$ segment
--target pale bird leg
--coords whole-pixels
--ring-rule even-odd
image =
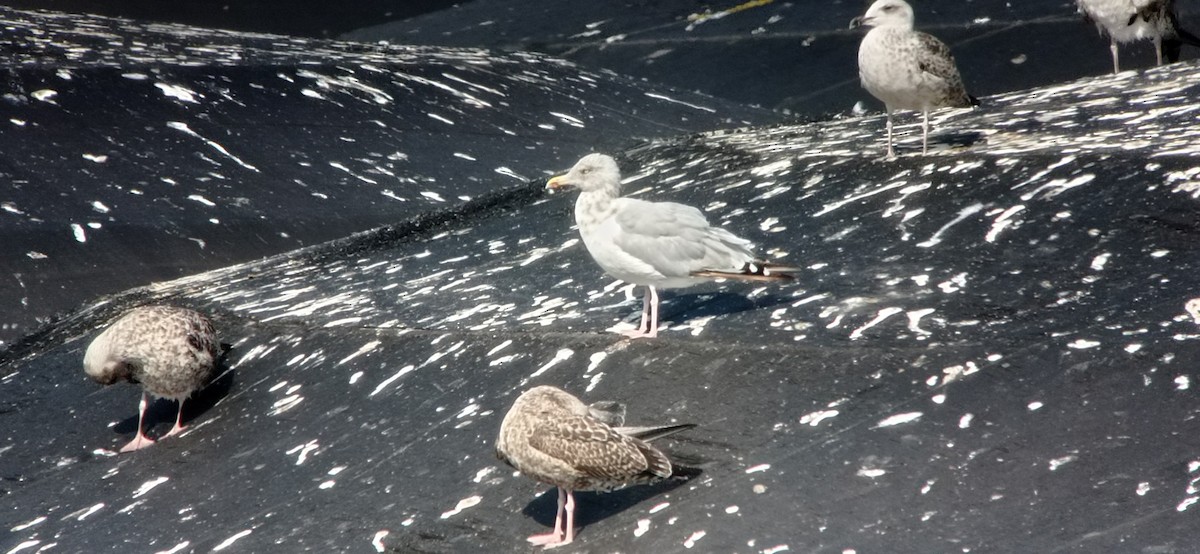
[[[1115,39],[1110,41],[1110,48],[1112,56],[1113,66],[1114,70],[1114,74],[1119,73],[1118,45]]]
[[[1153,39],[1157,61],[1157,65],[1159,66],[1163,65],[1162,46],[1162,36],[1155,36]]]
[[[145,435],[142,430],[144,414],[148,406],[147,395],[143,391],[139,405],[139,417],[136,437],[120,449],[120,452],[130,452],[153,445],[154,441]]]
[[[893,129],[892,110],[889,108],[887,112],[886,131],[887,129],[887,150],[886,159],[893,159],[896,157],[893,149]]]
[[[535,545],[544,545],[548,547],[560,543],[563,537],[563,533],[562,529],[564,505],[566,499],[563,487],[557,487],[557,507],[555,525],[554,531],[550,533],[530,536],[526,540]]]
[[[922,145],[922,153],[923,155],[927,154],[927,143],[929,128],[929,112],[928,108],[923,110]]]
[[[544,548],[553,548],[559,546],[570,544],[573,540],[573,528],[575,501],[574,503],[573,491],[566,491],[566,502],[565,507],[566,519],[565,536],[559,540],[554,542],[546,543]]]
[[[655,287],[651,286],[647,286],[644,298],[643,306],[642,323],[638,330],[634,331],[623,331],[622,334],[631,338],[652,338],[657,336],[658,324],[658,309],[659,299]]]
[[[181,422],[184,399],[179,401],[179,408],[175,424],[172,429],[161,437],[159,439],[179,434],[186,429]]]

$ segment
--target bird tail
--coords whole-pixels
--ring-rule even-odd
[[[981,101],[978,98],[968,94],[967,97],[969,103],[972,107],[979,106],[981,105]]]
[[[696,427],[696,424],[678,424],[678,425],[644,427],[616,427],[615,429],[618,433],[645,441],[650,441],[668,436],[686,430]]]
[[[800,268],[759,261],[747,262],[739,271],[719,270],[701,270],[690,273],[695,277],[722,278],[749,281],[791,281],[793,278],[792,274],[800,272]]]
[[[1178,62],[1183,44],[1195,47],[1200,47],[1200,38],[1183,27],[1179,24],[1177,16],[1173,10],[1168,12],[1169,24],[1175,36],[1162,40],[1161,45],[1161,52],[1162,56],[1167,62],[1171,63]]]
[[[673,464],[670,477],[673,479],[686,480],[694,478],[702,474],[702,469],[696,467],[684,466]]]

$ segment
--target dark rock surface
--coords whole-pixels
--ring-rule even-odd
[[[82,14],[91,14],[165,23],[177,23],[200,27],[251,32],[264,32],[316,38],[328,38],[367,25],[377,25],[381,22],[407,18],[461,4],[471,0],[407,0],[400,2],[389,0],[357,0],[353,2],[304,2],[293,0],[251,0],[236,2],[225,0],[190,0],[186,2],[165,2],[158,0],[107,0],[103,2],[88,0],[2,0],[0,5],[26,10],[46,10]]]
[[[608,329],[633,322],[640,305],[594,266],[571,227],[571,197],[544,195],[539,174],[573,164],[575,151],[553,150],[554,162],[514,161],[514,177],[468,199],[394,216],[398,223],[292,252],[105,297],[28,337],[0,359],[0,467],[5,551],[104,552],[110,551],[231,552],[361,551],[428,552],[522,551],[523,537],[552,525],[553,495],[498,463],[490,450],[501,416],[520,390],[542,383],[563,387],[586,400],[617,399],[627,404],[627,423],[697,422],[700,427],[661,443],[670,451],[699,462],[704,474],[689,482],[580,497],[576,552],[949,552],[1190,552],[1200,486],[1200,404],[1195,400],[1200,326],[1183,308],[1197,293],[1200,184],[1200,135],[1196,121],[1200,66],[1181,64],[1160,70],[1101,77],[995,97],[983,108],[935,113],[934,153],[882,161],[882,117],[715,132],[652,140],[624,151],[628,194],[691,203],[772,255],[807,268],[794,284],[773,288],[720,282],[669,293],[663,307],[665,329],[658,340],[624,341]],[[152,301],[179,303],[211,313],[231,351],[228,373],[189,410],[192,431],[133,455],[111,455],[135,422],[136,386],[96,390],[78,367],[86,342],[107,320],[131,306]],[[900,149],[910,154],[920,138],[907,118]],[[396,183],[394,192],[415,199],[425,183]],[[160,403],[157,430],[169,425],[170,406]]]
[[[686,90],[694,90],[748,104],[789,111],[807,120],[848,113],[858,101],[874,112],[883,107],[859,86],[856,65],[857,48],[863,32],[846,29],[851,18],[863,14],[870,0],[704,2],[692,0],[548,3],[537,0],[475,0],[448,9],[348,32],[342,37],[354,40],[485,47],[543,52]],[[975,0],[967,2],[913,2],[918,29],[932,33],[949,44],[960,66],[968,90],[980,97],[1111,72],[1108,41],[1077,13],[1074,0],[1015,2],[1004,0]],[[1153,47],[1148,41],[1122,47],[1122,68],[1148,68],[1154,65]],[[1182,22],[1191,29],[1200,29],[1200,6],[1189,2],[1176,2]],[[1200,49],[1184,48],[1183,60],[1200,58]]]
[[[104,18],[0,10],[5,29],[1,138],[6,150],[0,174],[8,185],[0,194],[0,349],[33,328],[34,323],[98,295],[257,258],[394,222],[528,180],[594,148],[616,148],[637,139],[779,120],[778,115],[690,93],[678,93],[607,73],[592,72],[544,55],[439,47],[385,47],[193,29]]]

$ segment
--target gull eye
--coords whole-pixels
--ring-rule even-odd
[[[898,7],[895,5],[887,5],[882,8],[883,11],[888,12],[894,11]]]
[[[587,174],[591,172],[592,171],[591,168],[582,168],[581,171],[582,174]]]

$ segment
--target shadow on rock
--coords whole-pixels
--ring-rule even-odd
[[[790,298],[773,294],[768,294],[752,299],[744,295],[730,292],[709,292],[705,293],[694,293],[677,295],[663,301],[662,321],[680,325],[692,319],[706,317],[726,315],[757,310],[763,310],[794,301]]]
[[[599,522],[611,516],[626,510],[644,501],[672,490],[683,485],[689,480],[700,474],[701,470],[690,468],[676,468],[679,477],[665,480],[651,485],[635,485],[611,492],[576,492],[575,524],[577,529]],[[522,514],[549,528],[554,526],[557,507],[557,494],[554,489],[550,489],[545,493],[534,499],[522,510]]]

